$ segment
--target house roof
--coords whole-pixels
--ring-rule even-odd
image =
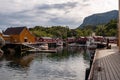
[[[27,27],[10,27],[12,28],[7,28],[5,32],[4,33],[5,35],[9,35],[20,34],[23,30],[23,29]]]

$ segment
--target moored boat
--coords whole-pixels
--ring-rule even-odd
[[[43,50],[48,50],[48,44],[46,43],[43,44],[38,47]]]
[[[86,43],[87,48],[90,49],[96,49],[97,47],[96,43],[95,45],[94,43],[94,39],[93,38],[89,38]]]
[[[59,43],[58,41],[56,45],[59,46],[63,46],[63,41],[59,41]]]

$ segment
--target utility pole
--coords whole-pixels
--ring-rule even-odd
[[[119,12],[118,15],[118,40],[119,52],[120,50],[120,0],[118,0],[118,7],[119,5],[118,12]]]

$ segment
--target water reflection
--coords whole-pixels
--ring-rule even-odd
[[[1,57],[0,63],[1,67],[0,68],[0,80],[84,80],[85,74],[85,70],[88,66],[89,68],[89,61],[85,59],[88,59],[86,58],[87,52],[85,48],[77,47],[68,47],[62,48],[64,47],[57,47],[58,53],[39,53],[29,54],[22,57],[16,57],[12,55],[5,55],[2,59]]]

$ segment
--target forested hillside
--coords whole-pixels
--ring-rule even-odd
[[[117,20],[111,20],[111,21],[104,25],[100,25],[94,26],[88,25],[83,28],[72,29],[68,29],[70,28],[66,26],[67,27],[59,26],[46,27],[42,26],[35,26],[34,28],[30,28],[30,30],[35,36],[40,37],[45,37],[43,36],[51,37],[55,37],[64,38],[62,39],[69,37],[76,37],[85,36],[89,36],[94,32],[97,34],[95,35],[102,36],[117,36],[117,31],[118,33],[117,26]]]

